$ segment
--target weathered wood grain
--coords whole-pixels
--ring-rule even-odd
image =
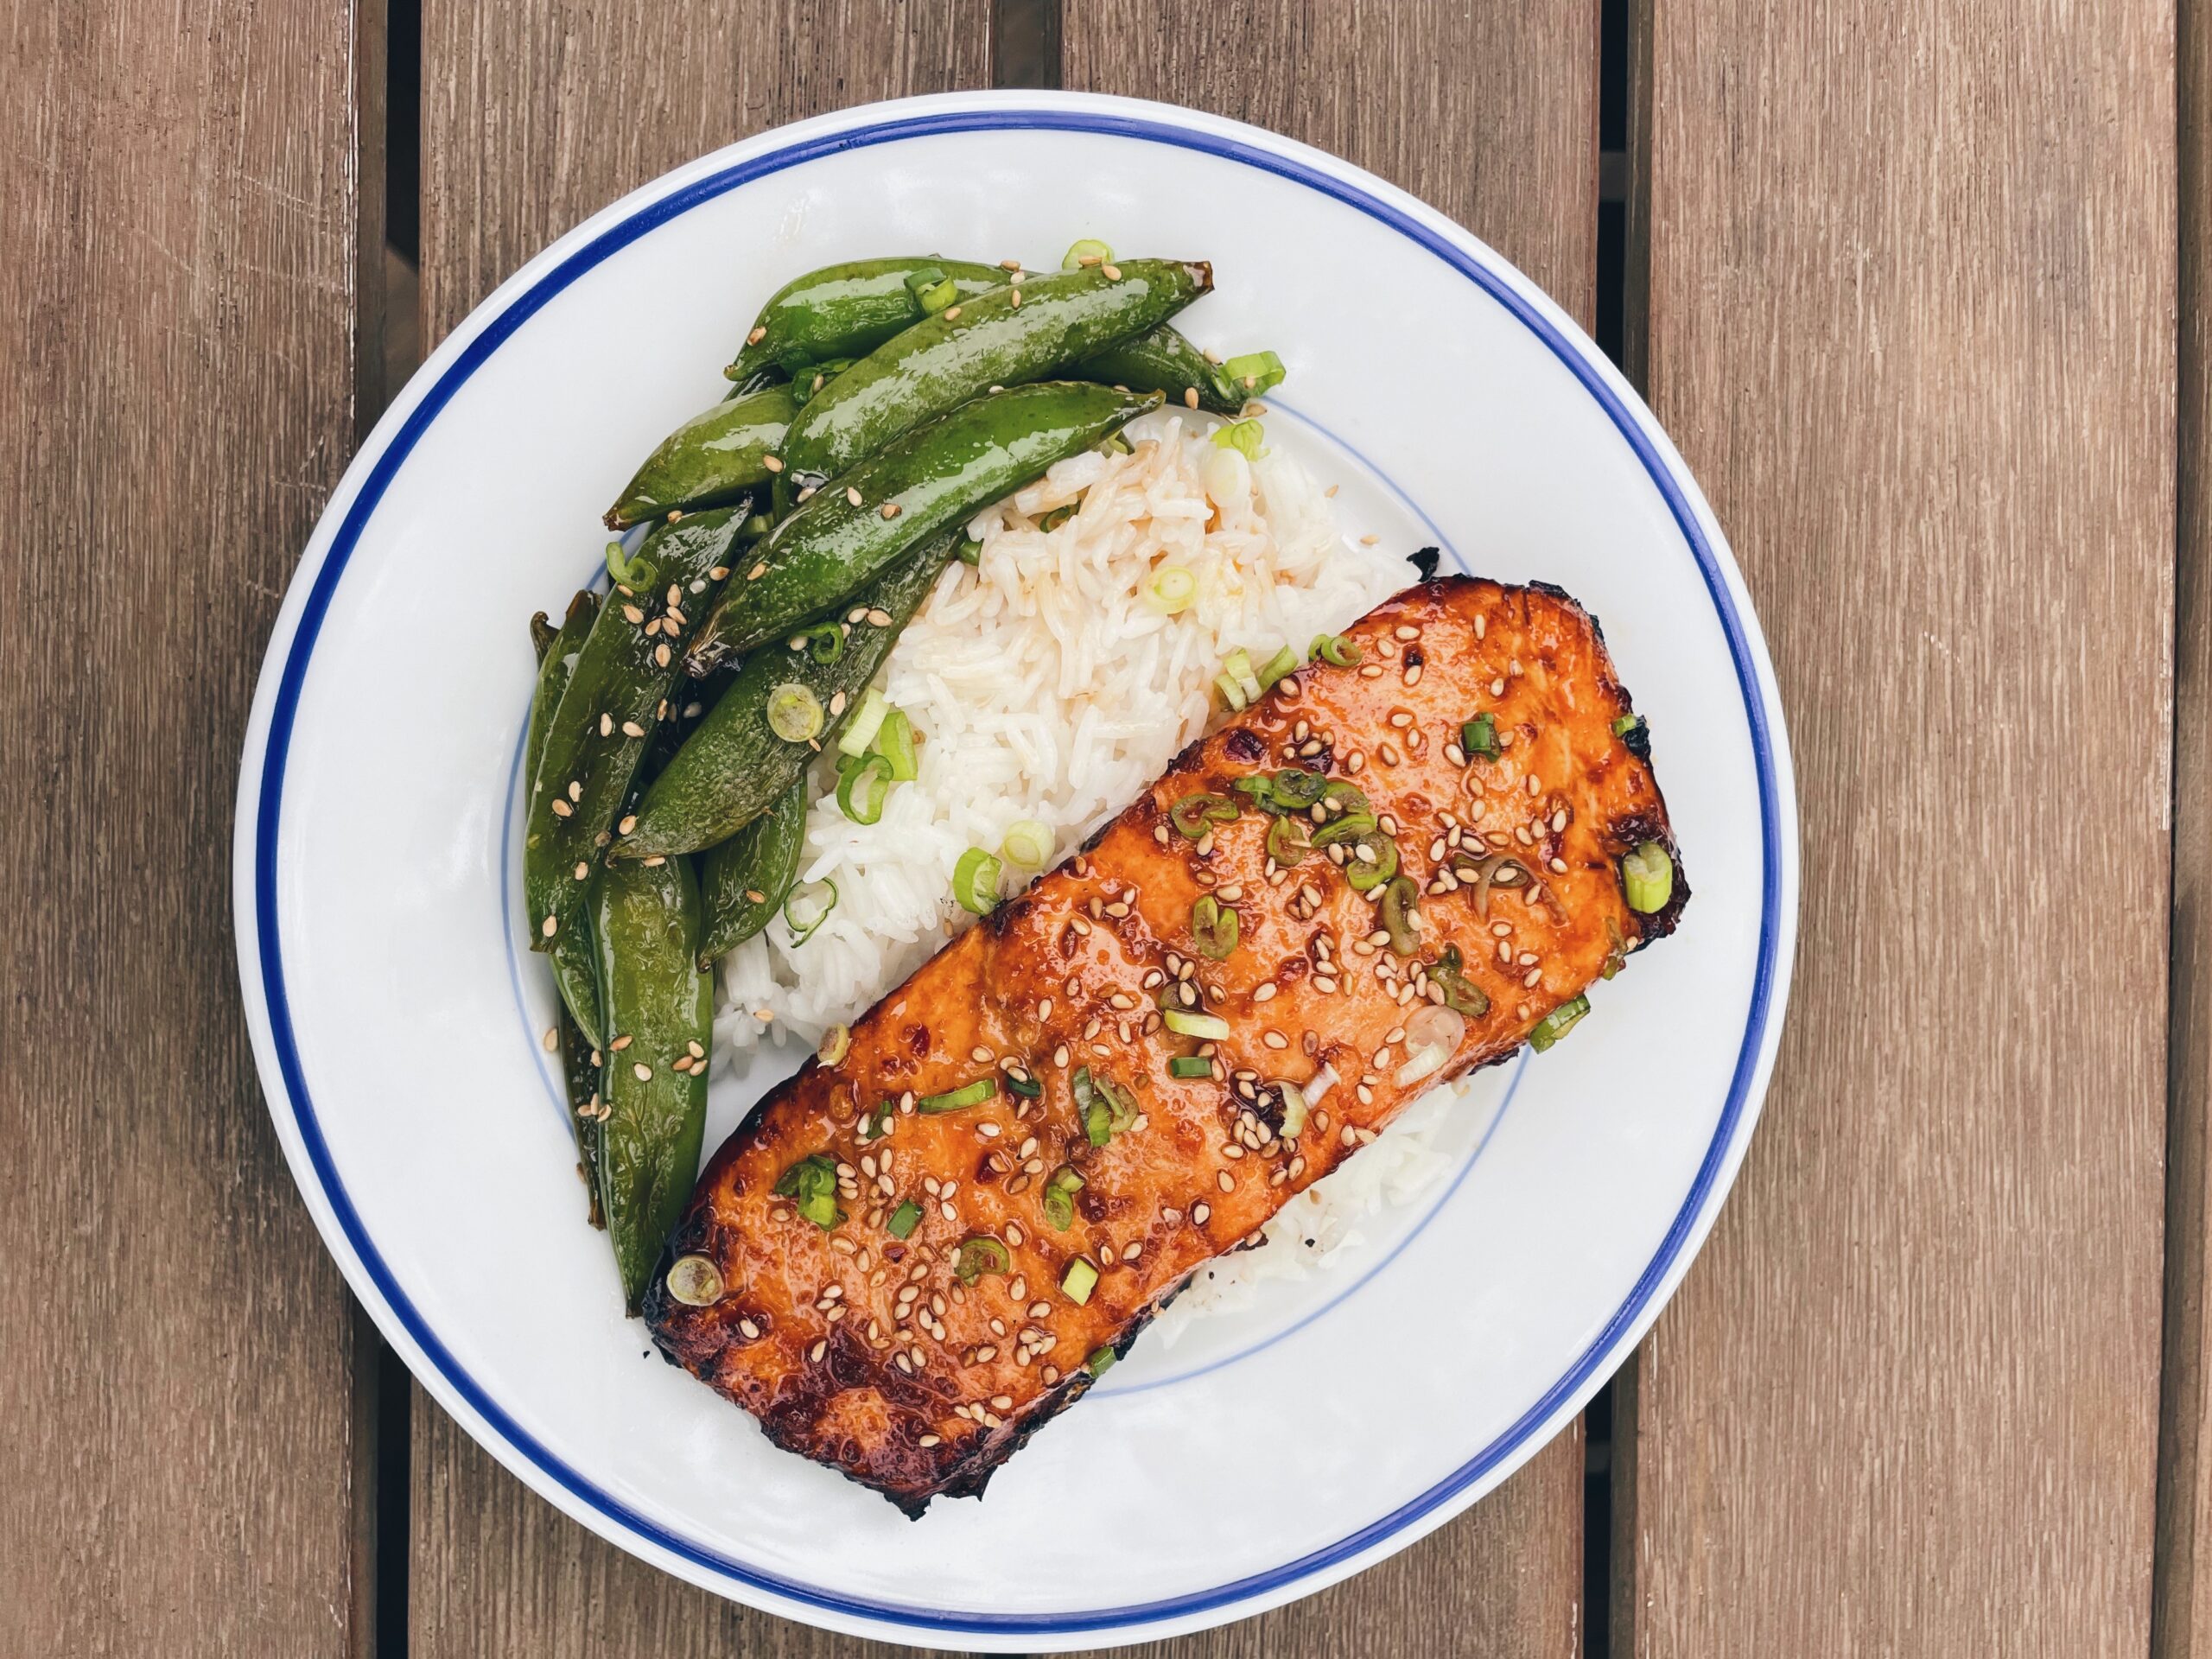
[[[769,126],[874,99],[990,84],[991,0],[909,7],[894,0],[752,0],[705,10],[640,1],[518,0],[487,8],[458,0],[425,0],[422,309],[426,341],[433,345],[514,268],[578,219],[679,162]],[[414,1401],[410,1659],[527,1654],[547,1659],[849,1656],[891,1651],[752,1612],[682,1585],[603,1543],[531,1493],[472,1443],[418,1388]]]
[[[10,1007],[0,1102],[10,1188],[0,1230],[0,1653],[342,1656],[365,1644],[349,1303],[283,1169],[248,1053],[231,947],[229,863],[232,797],[251,691],[281,591],[355,436],[359,222],[373,204],[358,186],[355,7],[285,0],[211,0],[188,11],[100,0],[63,5],[0,4],[0,485],[19,506],[16,541],[0,575],[0,769],[16,780],[17,846],[0,867],[0,959]]]
[[[1063,24],[1065,86],[1151,98],[1249,121],[1344,156],[1424,199],[1477,232],[1588,326],[1595,297],[1597,8],[1559,0],[1514,6],[1235,0],[1196,8],[1164,0],[1071,0]],[[1550,1445],[1499,1492],[1406,1553],[1320,1596],[1226,1630],[1131,1650],[1145,1656],[1575,1654],[1580,1647],[1584,1453],[1580,1430]]]
[[[2170,6],[1771,6],[1760,0],[1678,0],[1655,9],[1650,145],[1649,394],[1732,535],[1771,639],[1797,756],[1805,884],[1795,1006],[1763,1125],[1713,1240],[1640,1358],[1633,1652],[1651,1656],[2144,1652],[2151,1605],[2165,1094],[2171,617],[2173,579],[2175,123]]]
[[[2177,20],[2179,188],[2177,481],[2172,928],[2171,937],[2165,1317],[2156,1594],[2152,1650],[2155,1659],[2199,1659],[2212,1652],[2212,1327],[2206,1320],[2207,1272],[2212,1262],[2212,12],[2199,0],[2182,0]]]

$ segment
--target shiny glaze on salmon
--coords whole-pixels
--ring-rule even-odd
[[[1630,908],[1618,864],[1640,842],[1674,847],[1642,732],[1614,729],[1629,709],[1594,620],[1558,590],[1453,577],[1408,588],[1355,625],[1358,666],[1308,665],[1196,745],[1077,855],[964,933],[857,1022],[838,1065],[811,1062],[770,1095],[712,1158],[662,1262],[702,1255],[720,1272],[719,1300],[687,1306],[656,1277],[645,1311],[663,1352],[755,1415],[776,1443],[834,1466],[917,1516],[934,1496],[978,1493],[995,1465],[1079,1394],[1198,1267],[1250,1237],[1287,1200],[1355,1153],[1428,1087],[1510,1056],[1545,1018],[1674,925],[1688,893],[1677,856],[1672,897],[1653,915]],[[1322,773],[1363,791],[1418,889],[1419,933],[1395,950],[1373,892],[1359,893],[1325,850],[1279,868],[1265,849],[1273,817],[1249,805],[1195,841],[1170,821],[1176,803],[1203,792],[1244,804],[1235,781],[1287,767]],[[1402,1081],[1414,1014],[1447,997],[1465,1009],[1488,999],[1438,1070]],[[775,1190],[794,1164],[816,1154],[835,1161],[839,1220],[825,1230]],[[1078,1072],[1123,1091],[1135,1117],[1096,1147],[1077,1102]],[[1192,906],[1205,895],[1239,918],[1236,948],[1217,962],[1196,948]],[[1230,1035],[1206,1045],[1165,1026],[1162,1001],[1225,1019]],[[1471,760],[1459,748],[1463,721],[1490,713],[1500,752]],[[1054,1226],[1046,1195],[1064,1166],[1081,1175],[1066,1230]],[[988,1077],[996,1090],[981,1104],[932,1115],[924,1103]],[[1212,1058],[1208,1076],[1171,1077],[1174,1057]],[[888,1226],[909,1202],[921,1216],[903,1240]],[[1459,976],[1428,977],[1447,949],[1458,952]],[[988,1239],[970,1253],[971,1283],[956,1273],[962,1244]],[[1280,1083],[1308,1096],[1302,1127]]]

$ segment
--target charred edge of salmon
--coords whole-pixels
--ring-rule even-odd
[[[931,1480],[899,1482],[847,1465],[817,1437],[812,1423],[799,1427],[787,1413],[747,1410],[771,1444],[831,1470],[887,1499],[910,1520],[919,1520],[935,1497],[980,1497],[997,1470],[1044,1427],[1081,1399],[1096,1381],[1086,1364],[1079,1365],[1004,1427],[978,1442],[973,1452]],[[661,1320],[667,1311],[666,1274],[678,1255],[696,1250],[712,1252],[711,1224],[703,1224],[696,1212],[688,1214],[671,1234],[645,1298],[642,1314],[665,1362],[704,1380],[725,1344],[682,1344],[671,1338]],[[1126,1357],[1142,1332],[1189,1287],[1196,1269],[1133,1319],[1110,1345],[1116,1362]],[[842,1329],[830,1338],[836,1351],[826,1357],[833,1370],[849,1351],[857,1351],[865,1363],[873,1357]],[[932,1392],[922,1380],[899,1378],[901,1390],[925,1395]],[[879,1387],[892,1378],[884,1367],[869,1364],[870,1382]],[[1256,1237],[1244,1241],[1224,1254],[1254,1248],[1266,1241]]]
[[[980,1495],[995,1471],[1036,1433],[1087,1392],[1093,1379],[1081,1365],[949,1467],[919,1460],[905,1471],[893,1459],[855,1468],[840,1459],[802,1407],[837,1389],[809,1390],[804,1401],[756,1405],[724,1395],[756,1419],[772,1443],[825,1466],[881,1495],[911,1518],[918,1518],[933,1497]],[[665,1287],[666,1272],[678,1255],[698,1250],[715,1255],[712,1207],[699,1204],[699,1194],[748,1131],[741,1125],[710,1158],[690,1205],[668,1240],[640,1310],[664,1357],[722,1392],[714,1380],[717,1359],[735,1338],[692,1325],[690,1342],[672,1338],[664,1322],[672,1312]],[[1659,841],[1675,861],[1674,889],[1662,911],[1637,917],[1639,937],[1630,953],[1674,931],[1691,892],[1649,756],[1648,741],[1624,743],[1647,772],[1653,793],[1649,808],[1605,826],[1616,858],[1646,841]],[[1507,597],[1534,594],[1589,626],[1602,690],[1626,713],[1634,707],[1618,677],[1598,619],[1563,590],[1550,583],[1502,584],[1456,574],[1409,586],[1375,609],[1474,587],[1491,587]],[[832,1383],[849,1359],[855,1382],[910,1403],[937,1397],[925,1378],[904,1376],[879,1364],[865,1345],[834,1338],[824,1367]],[[1150,788],[1090,836],[1068,861],[1092,852],[1110,830],[1123,823],[1146,834],[1163,814]],[[1187,1276],[1131,1320],[1110,1344],[1117,1358],[1125,1356],[1147,1325],[1190,1282]],[[982,923],[995,936],[1035,902],[1026,893],[995,908]],[[759,1124],[776,1098],[792,1088],[817,1064],[811,1057],[764,1098],[747,1124]],[[1203,758],[1203,737],[1178,753],[1163,773],[1194,768]],[[1520,1051],[1516,1047],[1478,1063],[1499,1065]],[[869,1017],[901,988],[894,986],[862,1019]],[[1256,763],[1262,751],[1233,758]],[[1333,771],[1333,754],[1314,763]],[[1249,1238],[1224,1254],[1260,1243]]]

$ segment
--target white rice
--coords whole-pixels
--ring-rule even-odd
[[[899,639],[876,683],[913,721],[919,778],[892,787],[875,825],[851,823],[835,804],[832,757],[823,760],[799,879],[836,884],[836,909],[801,947],[780,919],[722,961],[717,1042],[733,1052],[794,1038],[811,1047],[829,1026],[856,1017],[974,920],[950,896],[955,862],[972,845],[997,852],[1010,824],[1031,818],[1054,832],[1054,863],[1142,791],[1206,724],[1222,658],[1241,646],[1259,664],[1287,643],[1301,652],[1315,633],[1339,630],[1411,579],[1403,558],[1357,545],[1339,531],[1325,494],[1288,454],[1274,449],[1255,463],[1211,442],[1211,418],[1158,414],[1129,429],[1130,454],[1084,453],[976,519],[969,531],[982,542],[977,567],[953,564]],[[1446,1161],[1428,1143],[1444,1106],[1439,1100],[1408,1115],[1355,1160],[1288,1206],[1267,1231],[1279,1244],[1215,1262],[1160,1321],[1166,1341],[1198,1313],[1245,1305],[1259,1282],[1325,1267],[1365,1243],[1357,1224],[1385,1204],[1402,1203],[1438,1179]],[[1161,616],[1142,596],[1153,571],[1172,563],[1197,577],[1197,599],[1178,616]],[[1079,497],[1078,511],[1049,532],[1036,520]]]

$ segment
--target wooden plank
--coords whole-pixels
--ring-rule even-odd
[[[1638,1655],[2143,1652],[2148,1641],[2157,1418],[2165,1068],[2174,472],[2175,123],[2170,6],[1771,7],[1762,0],[1680,0],[1656,8],[1652,46],[1649,392],[1732,536],[1771,640],[1796,752],[1805,886],[1794,1009],[1763,1125],[1712,1243],[1643,1353],[1637,1380],[1634,1629],[1619,1633]]]
[[[1573,0],[1471,7],[1430,0],[1347,6],[1322,0],[1191,6],[1167,0],[1073,0],[1063,22],[1067,87],[1152,98],[1249,121],[1344,156],[1410,191],[1476,231],[1589,327],[1594,302],[1597,173],[1597,7]],[[1318,1597],[1220,1631],[1129,1650],[1147,1656],[1406,1655],[1488,1652],[1575,1653],[1580,1649],[1584,1450],[1579,1427],[1544,1450],[1498,1493],[1398,1557]]]
[[[229,868],[232,790],[253,682],[282,589],[354,439],[362,225],[355,7],[294,0],[216,0],[188,10],[86,0],[0,7],[8,94],[0,103],[0,485],[28,515],[0,603],[0,766],[17,780],[19,846],[0,868],[0,957],[10,1007],[0,1109],[11,1189],[0,1218],[0,1650],[10,1654],[342,1654],[365,1649],[350,1305],[286,1174],[254,1075],[232,960]]]
[[[2212,1262],[2212,11],[2200,0],[2182,0],[2178,19],[2179,207],[2178,467],[2172,911],[2164,1366],[2152,1654],[2155,1659],[2196,1659],[2212,1653],[2212,1325],[2206,1320],[2207,1272]]]
[[[888,0],[753,0],[702,10],[634,0],[512,0],[493,8],[459,0],[427,0],[423,7],[423,321],[433,345],[511,270],[578,219],[676,164],[769,126],[871,99],[990,84],[991,0],[910,7]],[[845,1659],[893,1651],[752,1612],[671,1580],[602,1542],[531,1494],[466,1437],[417,1387],[414,1404],[410,1618],[412,1659],[529,1654],[538,1659],[612,1656]]]

